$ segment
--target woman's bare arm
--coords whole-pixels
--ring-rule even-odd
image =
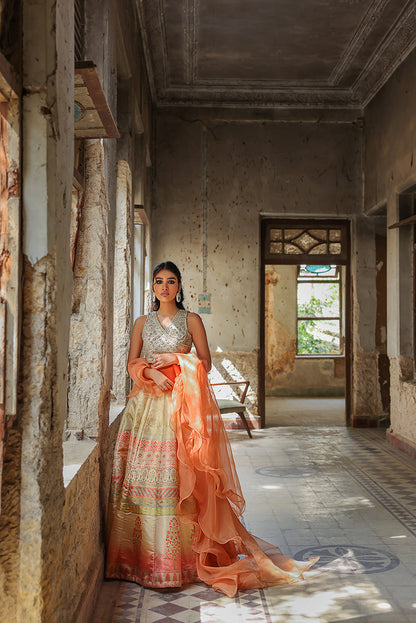
[[[197,355],[205,367],[207,372],[209,372],[211,368],[211,357],[204,325],[199,315],[190,311],[187,318],[188,328],[197,352]]]
[[[143,343],[142,334],[143,328],[146,320],[146,316],[142,316],[137,318],[133,326],[133,328],[130,342],[130,346],[128,356],[128,363],[135,359],[139,357],[141,352]]]
[[[128,357],[128,363],[139,357],[141,352],[143,343],[142,332],[146,320],[146,316],[141,316],[135,321],[132,332]],[[150,367],[145,369],[143,372],[144,376],[151,379],[163,390],[171,389],[174,383],[160,371]]]

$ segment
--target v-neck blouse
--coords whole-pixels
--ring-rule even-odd
[[[154,354],[169,352],[182,353],[189,353],[192,345],[192,338],[188,330],[187,323],[187,310],[178,309],[176,314],[165,328],[162,326],[158,318],[156,310],[149,313],[146,319],[142,334],[143,344],[142,350],[140,356],[144,358],[151,364],[154,360]]]

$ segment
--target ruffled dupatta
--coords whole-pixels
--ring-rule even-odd
[[[177,508],[178,518],[185,523],[192,523],[195,528],[193,547],[197,557],[198,578],[232,598],[236,591],[290,583],[302,579],[302,573],[314,564],[317,558],[302,562],[285,557],[278,548],[251,535],[245,528],[240,520],[245,504],[226,431],[203,364],[194,354],[177,354],[180,371],[176,378],[172,393],[174,409],[170,424],[176,435],[179,478],[179,500]],[[129,363],[129,372],[138,388],[160,395],[161,390],[142,375],[147,363],[142,358]],[[171,366],[162,370],[169,377],[179,372]]]

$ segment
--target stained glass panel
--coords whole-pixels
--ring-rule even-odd
[[[308,229],[291,227],[287,228],[283,226],[269,228],[269,254],[297,255],[326,255],[343,256],[346,252],[344,246],[343,229],[327,228],[312,228]]]
[[[328,252],[328,246],[326,243],[322,243],[312,248],[309,253],[311,255],[323,254],[327,254]]]
[[[317,265],[299,265],[298,268],[298,281],[316,279],[321,281],[330,279],[331,281],[335,279],[339,280],[340,276],[339,268],[335,265],[331,265],[328,270],[323,273],[319,272],[311,272],[311,268],[322,268]],[[324,268],[328,268],[327,266]]]
[[[342,251],[342,247],[340,243],[330,243],[329,246],[329,252],[332,254],[336,255],[340,255]]]
[[[283,245],[282,242],[270,242],[270,247],[269,247],[271,255],[272,254],[282,254],[283,249]]]
[[[300,236],[291,241],[295,244],[301,248],[304,253],[308,253],[312,247],[316,245],[318,241],[307,232],[305,232]]]
[[[284,246],[284,253],[287,254],[293,255],[294,254],[302,254],[302,250],[293,244],[289,243],[285,243]]]
[[[284,238],[286,241],[291,240],[299,236],[303,233],[304,229],[285,229],[284,232]]]
[[[308,230],[310,235],[317,239],[321,241],[326,241],[327,239],[328,233],[326,229],[311,229],[309,230]]]
[[[273,241],[281,241],[282,239],[282,230],[280,229],[271,229],[270,232],[270,240]]]

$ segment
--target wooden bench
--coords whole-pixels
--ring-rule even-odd
[[[212,383],[211,387],[229,385],[245,385],[242,395],[240,399],[217,399],[218,406],[221,414],[237,413],[239,416],[250,438],[252,438],[252,435],[250,427],[246,417],[247,408],[244,403],[250,382],[248,381],[233,382]]]

